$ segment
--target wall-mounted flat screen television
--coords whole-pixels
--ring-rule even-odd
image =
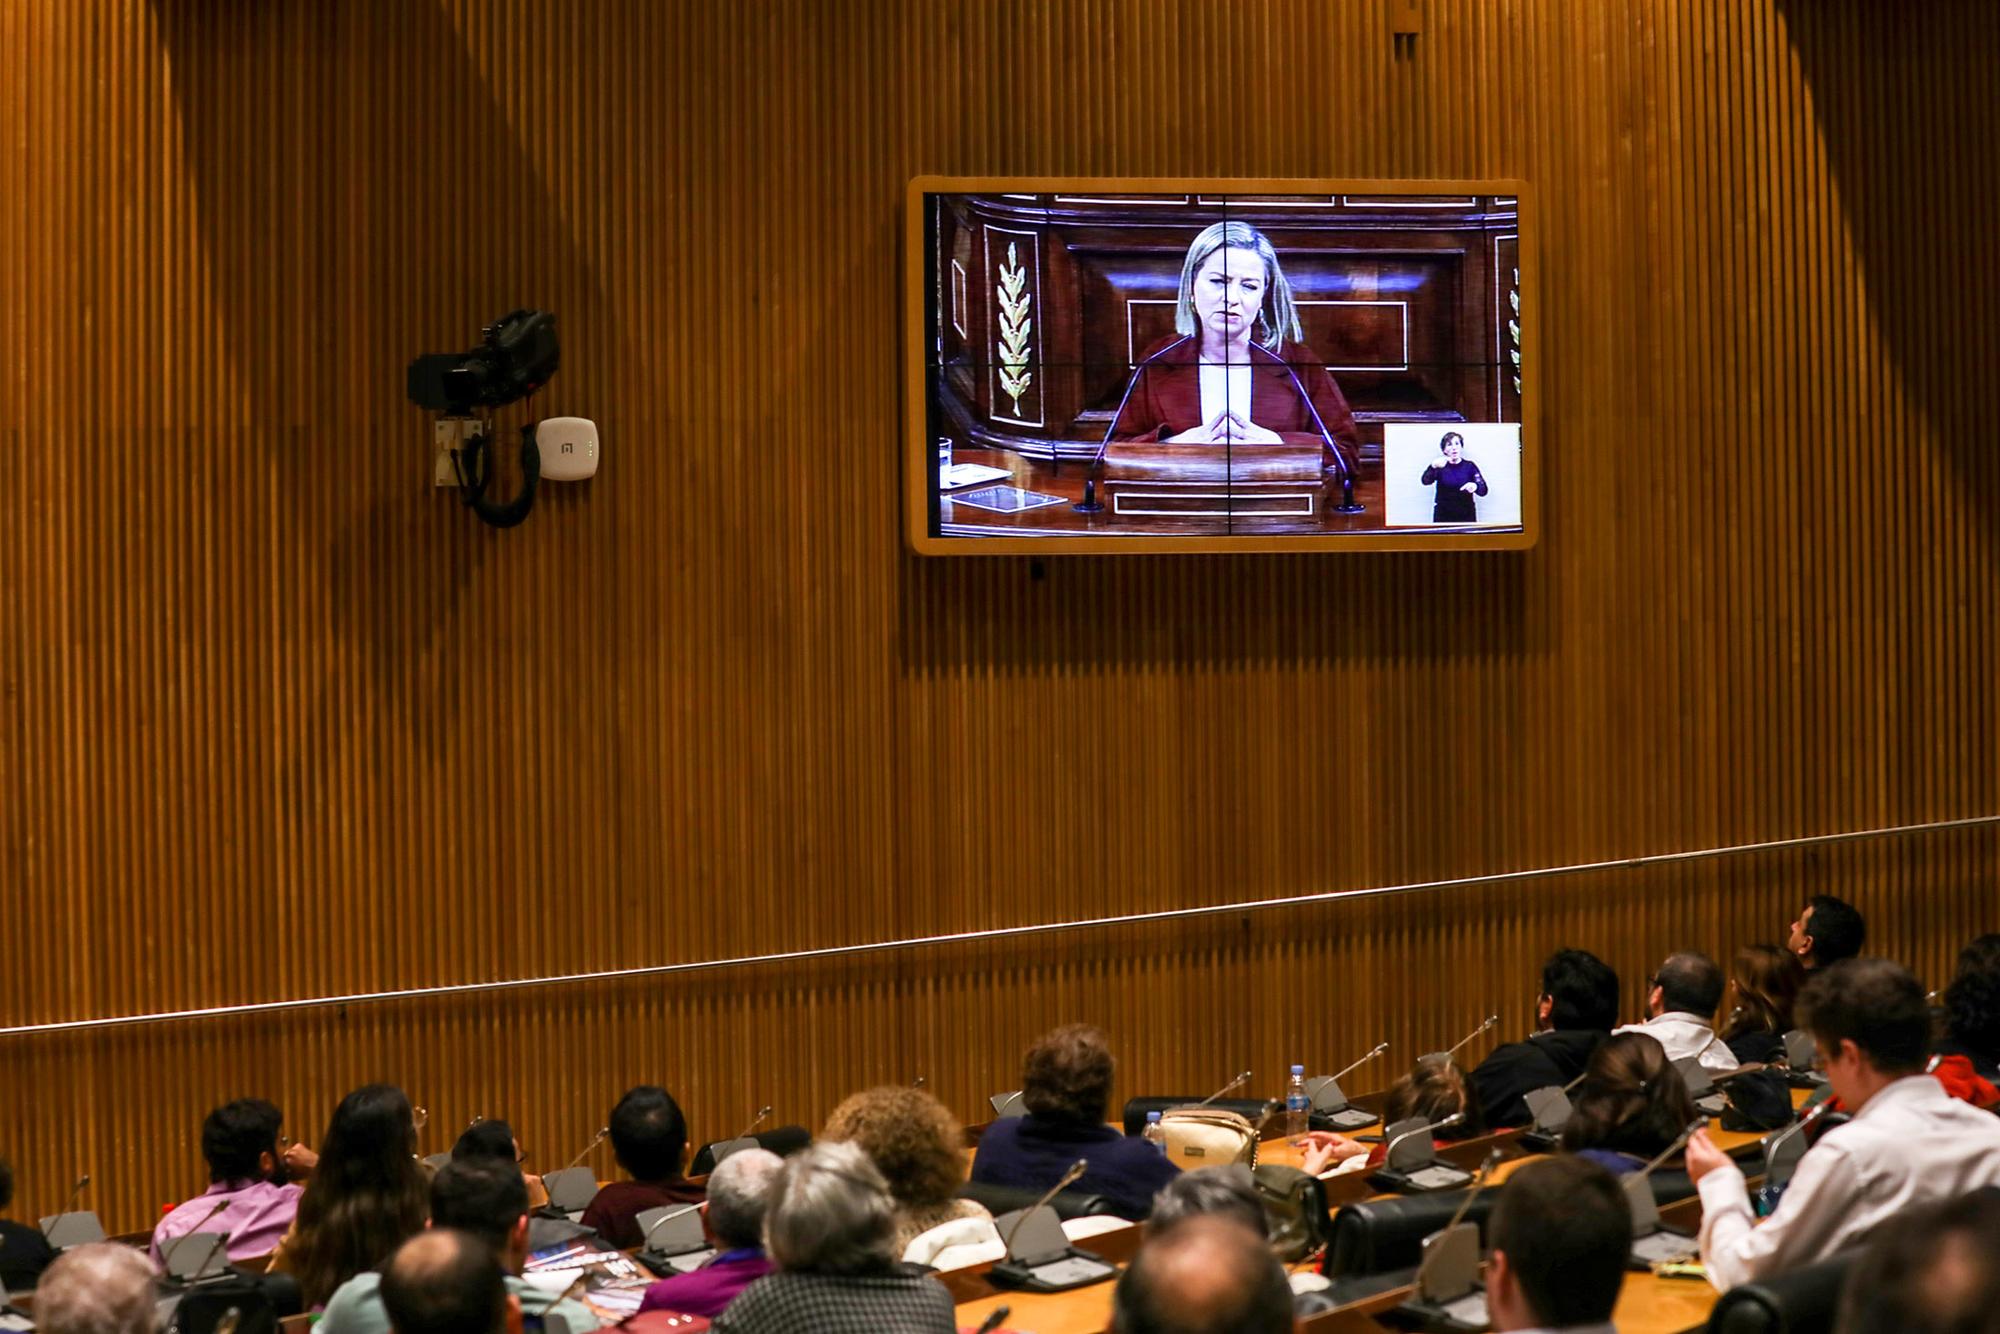
[[[986,179],[918,178],[909,189],[906,532],[921,553],[1519,549],[1535,542],[1538,517],[1532,230],[1528,196],[1519,182]]]

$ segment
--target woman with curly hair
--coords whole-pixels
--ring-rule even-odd
[[[867,1090],[849,1097],[834,1110],[819,1137],[823,1140],[852,1142],[864,1151],[884,1177],[895,1204],[894,1250],[900,1255],[912,1239],[932,1228],[962,1218],[990,1218],[989,1210],[975,1201],[956,1197],[967,1176],[963,1129],[947,1109],[929,1093],[911,1087],[887,1086]]]
[[[1988,934],[1973,940],[1960,954],[1956,975],[1945,991],[1946,1035],[1934,1048],[1940,1057],[1964,1056],[1978,1077],[2000,1083],[2000,934]]]
[[[1592,1160],[1621,1176],[1637,1170],[1668,1147],[1698,1115],[1684,1080],[1668,1060],[1661,1044],[1649,1034],[1625,1033],[1608,1038],[1594,1053],[1577,1093],[1575,1106],[1561,1136],[1562,1149]]]
[[[424,1228],[429,1208],[429,1184],[415,1156],[416,1128],[412,1106],[400,1088],[374,1083],[349,1093],[336,1108],[311,1177],[300,1199],[293,1225],[272,1257],[271,1270],[295,1275],[307,1308],[322,1307],[337,1288],[358,1274],[381,1267],[403,1242]]]
[[[1021,1092],[1027,1115],[994,1122],[981,1139],[971,1171],[974,1182],[1040,1191],[1050,1188],[1079,1158],[1088,1165],[1072,1190],[1103,1196],[1120,1216],[1137,1220],[1148,1216],[1154,1194],[1180,1172],[1153,1144],[1105,1124],[1115,1066],[1104,1033],[1091,1025],[1070,1024],[1040,1037],[1024,1058]]]

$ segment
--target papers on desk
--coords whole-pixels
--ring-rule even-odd
[[[574,1291],[571,1295],[615,1323],[637,1312],[646,1288],[653,1279],[652,1273],[621,1252],[597,1249],[589,1243],[579,1242],[534,1253],[524,1268],[523,1281],[552,1298]]]
[[[939,470],[939,485],[941,490],[950,491],[1001,480],[1010,475],[1007,469],[977,464],[963,463],[944,467]]]
[[[953,495],[948,498],[957,503],[1000,512],[1010,513],[1063,503],[1063,497],[1028,491],[1011,485],[995,485]]]

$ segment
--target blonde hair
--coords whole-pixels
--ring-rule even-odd
[[[1237,221],[1215,222],[1198,234],[1188,250],[1181,275],[1175,317],[1176,331],[1183,335],[1197,335],[1200,328],[1193,301],[1194,278],[1204,263],[1219,249],[1234,248],[1254,251],[1263,263],[1268,281],[1268,291],[1258,314],[1254,341],[1276,353],[1287,339],[1302,342],[1302,331],[1291,286],[1285,277],[1272,245],[1266,236],[1248,223]]]

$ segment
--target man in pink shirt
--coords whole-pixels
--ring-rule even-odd
[[[209,1166],[210,1188],[174,1208],[156,1226],[150,1249],[155,1260],[165,1263],[164,1249],[179,1238],[198,1232],[225,1233],[227,1257],[231,1262],[269,1254],[290,1226],[303,1188],[288,1182],[289,1167],[309,1167],[310,1153],[301,1149],[281,1156],[277,1139],[282,1115],[274,1105],[261,1099],[239,1099],[217,1108],[204,1119],[201,1148]]]

